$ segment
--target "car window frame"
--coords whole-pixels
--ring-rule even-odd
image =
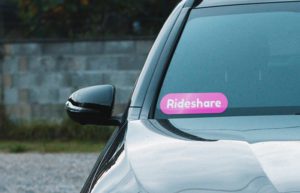
[[[158,95],[166,73],[171,59],[176,48],[179,39],[188,19],[191,9],[192,8],[187,7],[183,7],[171,30],[170,34],[166,41],[165,45],[162,51],[159,59],[156,65],[156,67],[150,81],[145,97],[142,107],[139,119],[153,119],[154,115],[155,106],[157,101]]]

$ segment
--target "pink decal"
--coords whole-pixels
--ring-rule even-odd
[[[163,113],[171,115],[180,114],[217,114],[225,112],[228,106],[228,101],[226,96],[222,93],[175,93],[173,94],[169,94],[163,97],[163,98],[160,104],[160,108]]]

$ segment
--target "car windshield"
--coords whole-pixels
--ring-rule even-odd
[[[155,111],[155,117],[161,119],[173,117],[231,116],[253,115],[300,114],[300,11],[300,3],[275,3],[273,4],[260,4],[202,8],[192,10],[172,57],[161,88]]]

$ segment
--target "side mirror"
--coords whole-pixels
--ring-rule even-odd
[[[115,94],[115,90],[114,86],[110,85],[100,85],[98,86],[94,86],[81,89],[75,92],[71,95],[66,103],[66,110],[70,118],[76,122],[81,124],[102,125],[119,125],[120,121],[116,118],[112,118],[112,113],[114,104]]]

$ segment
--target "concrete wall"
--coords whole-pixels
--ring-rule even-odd
[[[50,120],[61,120],[64,115],[64,104],[71,93],[77,89],[89,86],[101,84],[112,84],[116,86],[117,90],[116,103],[119,110],[128,100],[133,87],[146,58],[148,52],[151,47],[153,42],[149,40],[138,40],[136,41],[110,41],[88,42],[39,43],[22,43],[6,44],[2,45],[2,56],[0,72],[1,77],[0,80],[1,89],[0,94],[6,113],[11,120],[39,120],[43,119]]]

